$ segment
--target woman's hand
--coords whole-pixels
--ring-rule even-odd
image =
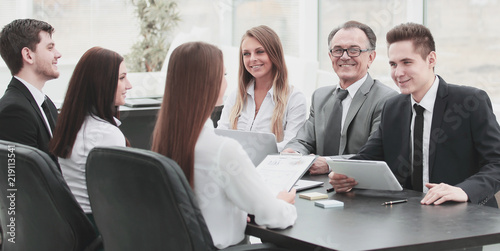
[[[296,190],[294,187],[290,192],[282,191],[277,195],[277,198],[285,201],[291,204],[295,204]]]

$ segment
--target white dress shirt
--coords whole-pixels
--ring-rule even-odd
[[[41,107],[43,103],[45,100],[45,94],[35,87],[24,80],[16,76],[13,76],[25,85],[32,95],[36,102],[45,122],[48,130],[51,137],[53,136],[48,119],[42,107]]]
[[[275,107],[275,103],[273,99],[273,87],[268,91],[264,99],[256,116],[255,115],[255,108],[254,81],[251,82],[247,89],[247,99],[238,120],[237,130],[263,132],[267,132],[272,133],[271,128],[271,123],[273,112]],[[283,141],[277,143],[278,151],[282,151],[284,147],[289,141],[295,137],[298,131],[302,126],[307,118],[307,108],[305,95],[296,88],[292,88],[293,90],[288,99],[286,110],[283,120],[284,136]],[[229,95],[225,102],[220,119],[218,123],[218,128],[229,129],[229,116],[232,109],[236,102],[237,90]]]
[[[423,174],[422,178],[423,182],[423,191],[424,193],[428,192],[428,188],[424,185],[429,182],[429,148],[431,128],[433,112],[434,104],[436,99],[439,82],[439,78],[435,76],[435,79],[432,85],[419,103],[417,103],[425,109],[423,113],[424,122],[423,133],[423,143],[422,147],[423,155]],[[416,114],[415,110],[412,106],[416,103],[413,97],[411,99],[412,111],[411,134],[411,148],[412,150],[411,155],[413,159],[413,134],[414,122]]]
[[[59,158],[59,162],[64,178],[75,197],[85,213],[91,213],[91,209],[86,185],[85,166],[88,154],[92,148],[99,146],[126,146],[126,141],[124,135],[117,126],[115,126],[104,120],[88,115],[78,133],[69,158]],[[120,126],[120,122],[115,118],[115,122]]]
[[[364,77],[347,87],[346,90],[348,91],[348,95],[346,97],[342,102],[342,110],[341,131],[343,130],[344,125],[347,115],[349,109],[352,102],[353,98],[361,86],[365,81],[368,75],[367,73]]]
[[[195,148],[194,179],[194,189],[200,208],[213,240],[214,244],[217,248],[222,248],[239,243],[244,239],[244,233],[247,222],[247,214],[253,214],[257,224],[273,228],[285,228],[295,223],[297,215],[295,206],[273,196],[271,191],[256,171],[253,164],[239,143],[233,139],[221,136],[215,134],[212,122],[208,120],[205,124],[199,137]]]

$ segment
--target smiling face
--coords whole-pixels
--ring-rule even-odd
[[[259,41],[253,37],[248,37],[243,40],[241,47],[244,65],[246,70],[255,78],[257,82],[261,82],[267,83],[272,81],[272,71],[273,65],[266,51]]]
[[[349,57],[345,51],[341,57],[334,57],[329,53],[333,68],[340,80],[340,83],[343,88],[346,88],[366,75],[369,67],[375,58],[376,54],[374,50],[363,52],[357,57]],[[346,49],[350,48],[369,49],[369,42],[368,38],[362,30],[357,28],[351,28],[347,29],[341,29],[335,34],[330,42],[330,49]]]
[[[388,50],[389,62],[391,69],[391,76],[395,83],[399,88],[402,94],[411,94],[416,102],[420,102],[434,82],[435,76],[433,69],[436,64],[436,53],[432,50],[424,60],[421,55],[422,54],[416,52],[412,41],[407,40],[405,41],[401,41],[390,44]]]
[[[45,81],[58,78],[60,74],[57,67],[57,62],[61,55],[56,49],[54,41],[52,39],[50,34],[42,30],[39,34],[41,40],[36,46],[36,51],[32,51],[31,53],[34,65],[35,72],[39,78]]]
[[[131,89],[132,87],[127,77],[127,69],[124,62],[121,62],[119,69],[119,76],[115,97],[115,106],[118,106],[126,104],[125,103],[126,94],[127,90]]]

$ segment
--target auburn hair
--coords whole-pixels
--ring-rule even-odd
[[[118,108],[115,104],[115,98],[119,77],[119,71],[120,65],[123,61],[123,57],[117,53],[113,51],[99,47],[94,47],[85,52],[77,64],[70,79],[67,92],[57,122],[51,142],[49,144],[49,148],[52,153],[59,157],[66,158],[70,156],[75,141],[78,133],[84,122],[87,115],[97,117],[108,122],[113,125],[117,126],[113,117],[119,117],[119,113]]]
[[[179,164],[190,184],[194,189],[194,163],[195,145],[205,123],[212,113],[218,98],[224,73],[223,56],[222,51],[215,46],[202,42],[190,42],[181,45],[173,51],[169,60],[165,88],[162,105],[159,111],[157,120],[153,134],[152,150],[173,159]]]

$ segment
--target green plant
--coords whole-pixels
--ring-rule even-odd
[[[133,45],[129,54],[125,55],[127,66],[131,72],[143,72],[160,71],[170,45],[172,31],[180,20],[176,2],[171,0],[131,0],[132,4],[136,7],[136,13],[140,23],[140,33],[139,40]]]

